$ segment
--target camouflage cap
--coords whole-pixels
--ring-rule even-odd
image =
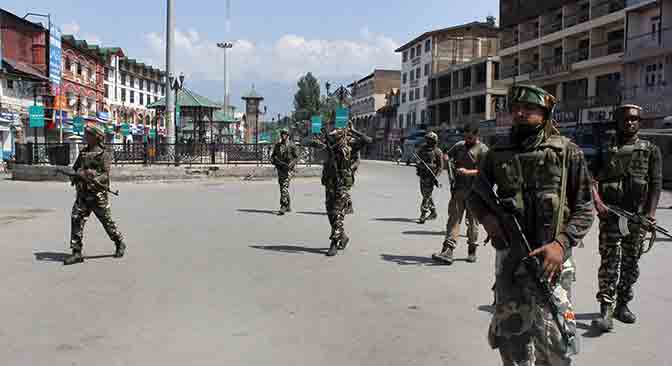
[[[283,134],[288,135],[289,135],[289,133],[288,129],[284,128],[280,130],[280,134],[283,135]]]
[[[614,112],[614,118],[616,121],[620,121],[624,120],[629,117],[633,117],[637,119],[637,120],[641,119],[641,115],[642,107],[632,104],[625,104],[616,108]]]
[[[90,133],[100,138],[104,138],[105,137],[105,133],[104,129],[96,124],[88,124],[86,127],[85,131],[86,133]]]
[[[432,140],[436,142],[438,142],[438,135],[434,132],[430,132],[425,135],[425,139]]]
[[[536,86],[528,85],[516,85],[511,88],[508,96],[509,104],[509,109],[513,104],[520,103],[527,103],[544,108],[548,113],[552,112],[557,102],[556,98],[545,90]]]

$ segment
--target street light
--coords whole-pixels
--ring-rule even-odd
[[[169,88],[175,92],[174,104],[171,109],[175,112],[178,105],[179,93],[183,88],[184,81],[185,77],[183,72],[177,79],[171,74],[169,75],[168,80]],[[177,129],[176,127],[174,136],[175,138],[175,143],[177,143]],[[175,115],[175,125],[178,126],[177,120]],[[168,105],[166,105],[166,109],[168,109]]]
[[[227,116],[230,103],[229,88],[228,62],[227,54],[229,49],[232,49],[234,45],[232,42],[223,42],[221,43],[217,43],[217,47],[223,49],[224,57],[223,59],[224,71],[224,115]]]

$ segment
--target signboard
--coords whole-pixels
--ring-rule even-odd
[[[179,104],[177,104],[175,110],[175,123],[176,127],[180,127],[181,125],[180,116],[181,118],[181,109]]]
[[[40,106],[29,106],[29,128],[40,128],[44,127],[45,123],[44,116],[44,107]]]
[[[582,110],[582,122],[605,122],[613,120],[613,109],[615,108],[611,107],[603,107],[591,108]]]
[[[269,141],[270,137],[268,132],[261,132],[260,135],[260,141]]]
[[[61,31],[55,24],[50,24],[49,57],[49,77],[51,84],[59,87],[61,83],[62,53],[61,36]]]
[[[349,114],[348,109],[343,107],[338,107],[337,109],[336,107],[335,128],[341,129],[339,128],[346,128],[347,126]]]
[[[123,136],[127,136],[131,133],[129,124],[125,123],[123,123],[120,129]]]
[[[77,134],[80,134],[84,132],[84,121],[83,117],[79,116],[78,116],[74,118],[73,123],[73,132]]]
[[[313,134],[319,134],[321,131],[322,125],[322,121],[321,116],[313,116],[311,119],[311,130]]]
[[[108,121],[109,119],[109,113],[107,112],[98,112],[97,114],[97,118],[104,121]]]

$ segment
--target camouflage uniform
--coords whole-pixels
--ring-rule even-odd
[[[564,249],[565,257],[561,272],[551,284],[555,303],[559,306],[560,313],[565,315],[564,328],[575,334],[571,289],[575,271],[571,251],[589,231],[593,220],[593,205],[590,191],[591,179],[581,150],[566,138],[560,136],[547,120],[541,130],[521,144],[496,147],[484,156],[480,171],[492,184],[497,186],[498,195],[504,200],[513,200],[519,209],[519,222],[533,250],[556,240]],[[507,244],[495,235],[492,239],[497,252],[497,260],[500,264],[496,274],[496,308],[488,333],[489,345],[499,350],[504,365],[514,366],[551,365],[570,365],[570,356],[578,351],[578,344],[566,349],[559,330],[554,322],[551,311],[537,288],[533,277],[521,262],[509,260]],[[531,101],[542,106],[550,113],[555,102],[554,98],[541,89],[527,86],[514,87],[510,101]],[[487,210],[471,195],[467,202],[479,218],[484,217]]]
[[[299,155],[296,146],[288,140],[284,142],[282,141],[275,144],[271,157],[271,162],[276,167],[278,174],[278,181],[280,189],[280,213],[291,212],[291,200],[289,190],[290,185],[297,159]],[[284,130],[282,134],[286,133]]]
[[[420,209],[421,213],[419,223],[423,223],[427,220],[436,219],[437,217],[435,204],[432,195],[436,182],[434,177],[439,177],[443,169],[443,153],[436,145],[438,141],[438,137],[435,133],[431,132],[426,135],[426,143],[422,145],[417,154],[424,163],[419,160],[416,164],[416,173],[420,179],[420,189],[422,197],[422,201]]]
[[[466,210],[466,215],[468,244],[470,251],[477,246],[478,234],[478,222],[476,219],[466,207],[466,198],[473,182],[474,177],[456,175],[454,184],[451,187],[451,197],[448,210],[448,216],[444,246],[453,249],[456,247],[459,234],[459,228]],[[469,149],[463,140],[454,145],[447,153],[449,157],[454,163],[454,169],[464,168],[467,169],[478,169],[482,156],[488,151],[488,147],[483,143],[479,141]]]
[[[593,167],[594,175],[598,183],[599,196],[605,204],[616,206],[631,212],[647,216],[654,212],[657,206],[662,186],[662,165],[660,149],[651,142],[641,139],[636,135],[626,138],[619,133],[602,147]],[[635,322],[635,317],[626,306],[633,298],[633,286],[636,282],[640,272],[638,262],[641,255],[645,232],[633,227],[624,235],[619,228],[618,216],[608,215],[600,218],[599,251],[601,258],[601,263],[598,273],[599,290],[596,296],[600,303],[605,332],[611,330],[611,316],[615,314],[618,319],[628,323]],[[620,110],[628,109],[637,110],[637,120],[639,116],[639,107],[627,105],[621,107]],[[624,317],[625,309],[628,314]]]
[[[82,241],[85,224],[92,211],[100,221],[109,237],[115,244],[118,251],[125,248],[122,235],[112,218],[108,196],[107,192],[99,188],[86,184],[80,180],[75,182],[77,190],[76,199],[72,209],[71,220],[71,238],[70,243],[73,253],[81,253],[83,245]],[[105,187],[109,187],[110,180],[109,175],[112,158],[110,152],[101,144],[86,147],[82,150],[73,166],[75,172],[83,170],[92,172],[92,178]],[[87,127],[87,132],[93,130],[96,134],[101,132],[92,127]]]

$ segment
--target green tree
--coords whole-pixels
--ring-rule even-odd
[[[294,104],[297,120],[307,120],[312,116],[320,113],[321,108],[320,89],[319,81],[309,72],[298,80],[297,84],[298,90],[294,97]]]

